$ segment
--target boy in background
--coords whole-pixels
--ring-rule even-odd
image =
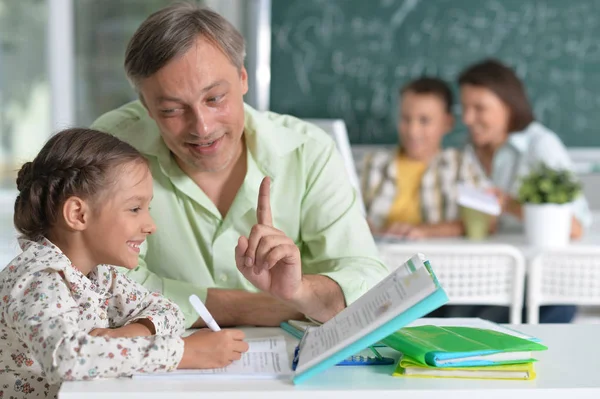
[[[485,180],[485,176],[471,151],[463,151],[454,148],[442,149],[442,139],[453,128],[454,120],[452,113],[453,101],[452,91],[444,81],[436,78],[422,77],[409,83],[400,90],[398,129],[400,146],[391,151],[378,151],[366,155],[361,170],[361,183],[368,220],[374,235],[408,239],[422,239],[432,237],[446,237],[463,235],[464,230],[459,214],[457,200],[457,186],[459,182],[465,182],[478,186]]]

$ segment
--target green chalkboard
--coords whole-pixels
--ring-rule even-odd
[[[351,143],[395,143],[397,138],[395,129],[398,87],[410,80],[425,74],[441,77],[453,83],[463,68],[486,57],[497,57],[515,69],[526,85],[537,119],[560,135],[566,145],[573,147],[600,146],[600,52],[600,0],[272,0],[272,39],[270,107],[273,111],[311,118],[342,118],[347,122]],[[459,123],[445,144],[459,144],[465,141],[464,127]],[[460,117],[460,107],[456,106],[456,115]]]

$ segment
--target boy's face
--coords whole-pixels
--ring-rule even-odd
[[[147,165],[140,163],[128,163],[117,174],[115,186],[111,188],[112,192],[99,200],[98,210],[94,213],[89,228],[84,231],[84,240],[90,256],[96,264],[110,264],[133,269],[138,265],[139,247],[145,240],[147,236],[155,231],[155,226],[149,211],[149,207],[153,194],[152,177]]]
[[[408,91],[404,93],[401,100],[398,127],[399,135],[402,147],[408,157],[417,160],[429,161],[440,149],[443,136],[452,129],[453,121],[452,115],[447,112],[444,101],[438,96],[434,94],[420,94]]]

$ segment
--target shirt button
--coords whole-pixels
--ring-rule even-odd
[[[107,316],[105,312],[100,312],[100,319],[104,320],[104,318],[105,320]]]
[[[219,280],[222,282],[227,282],[228,278],[227,274],[223,273],[221,275],[220,273]]]

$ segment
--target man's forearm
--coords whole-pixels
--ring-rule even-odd
[[[268,294],[262,293],[255,293],[239,290],[210,288],[207,292],[206,306],[219,325],[223,327],[229,327],[245,325],[264,326],[278,326],[283,321],[294,319],[303,319],[304,315],[290,305],[280,301]],[[193,324],[193,328],[205,327],[204,322],[200,319]]]
[[[219,325],[225,327],[245,325],[266,326],[278,326],[281,322],[292,319],[302,319],[306,316],[321,322],[325,322],[344,309],[346,305],[342,290],[336,282],[326,276],[318,275],[303,275],[303,287],[297,298],[292,301],[286,302],[281,301],[266,293],[252,293],[248,291],[211,288],[207,290],[206,306]],[[204,322],[199,318],[191,327],[196,328],[205,327]]]
[[[321,275],[303,275],[303,287],[297,298],[290,302],[290,305],[303,314],[311,318],[320,322],[326,322],[346,307],[344,295],[339,285],[334,281],[328,277]]]

